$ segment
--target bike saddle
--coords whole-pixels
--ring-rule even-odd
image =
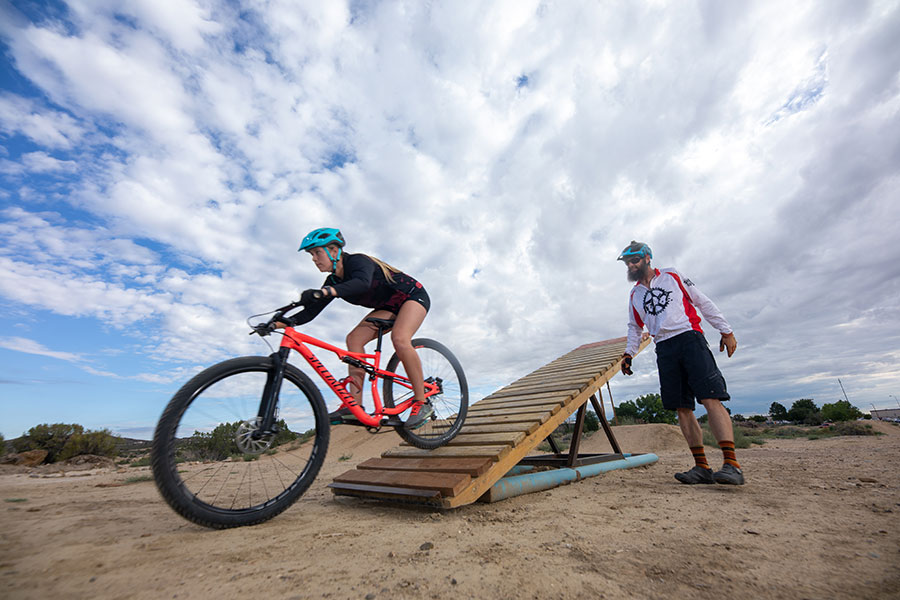
[[[393,319],[384,319],[371,317],[364,320],[373,324],[380,329],[389,329],[393,327],[395,320]]]

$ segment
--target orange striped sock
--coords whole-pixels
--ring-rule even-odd
[[[736,460],[734,441],[723,441],[718,443],[723,453],[724,464],[729,464],[737,468],[740,468],[740,464]]]
[[[696,466],[698,466],[707,469],[711,469],[706,458],[704,448],[701,444],[701,446],[689,447],[695,460]]]

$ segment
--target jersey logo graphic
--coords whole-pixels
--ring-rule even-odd
[[[685,285],[689,287],[693,286],[695,285],[690,279],[686,278],[684,280]]]
[[[643,301],[643,308],[648,314],[657,315],[664,311],[670,302],[672,291],[667,291],[661,288],[652,288],[645,293]]]

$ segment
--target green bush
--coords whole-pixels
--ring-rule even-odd
[[[5,455],[6,453],[6,443],[2,434],[0,434],[0,456]]]
[[[658,423],[677,424],[676,412],[664,409],[662,403],[660,394],[645,394],[637,398],[633,401],[626,401],[620,404],[616,409],[616,416],[621,422],[630,418],[637,422],[639,420],[645,423]]]
[[[584,423],[584,431],[587,432],[598,431],[600,428],[600,422],[598,417],[594,411],[590,410],[586,410],[585,414]]]
[[[763,440],[756,436],[747,434],[746,430],[740,427],[733,427],[734,444],[736,449],[745,449],[750,447],[752,443],[763,444]],[[718,442],[708,427],[702,427],[703,435],[703,444],[708,447],[719,448]]]
[[[66,460],[75,456],[88,454],[111,457],[116,455],[117,447],[115,438],[109,430],[104,429],[97,431],[89,431],[72,435],[67,441],[59,456],[58,460]]]
[[[827,421],[834,422],[854,421],[862,416],[862,412],[846,400],[842,400],[834,403],[824,404],[821,410],[822,417]]]
[[[790,421],[797,423],[804,423],[808,420],[814,420],[811,416],[819,412],[819,409],[812,399],[800,399],[793,403],[790,410],[786,413],[785,418]],[[806,423],[809,424],[821,424],[821,420],[817,423]]]
[[[865,424],[854,421],[844,421],[827,428],[837,435],[847,436],[856,435],[878,435],[881,433],[874,430],[870,424]]]
[[[244,455],[239,449],[235,440],[236,434],[242,422],[237,421],[232,423],[224,423],[207,433],[197,431],[185,441],[180,450],[183,458],[190,460],[211,461],[222,460],[231,456],[240,457],[244,460],[253,460],[246,457],[256,455]],[[276,424],[279,430],[272,443],[273,448],[301,437],[291,431],[284,420],[279,420]]]
[[[41,424],[31,428],[26,434],[14,442],[14,447],[17,452],[23,452],[31,450],[46,450],[48,454],[46,462],[50,463],[71,458],[75,456],[86,454],[94,454],[104,456],[116,456],[116,438],[106,429],[97,431],[85,430],[82,425],[57,423],[55,424]]]

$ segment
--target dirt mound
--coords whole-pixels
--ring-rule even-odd
[[[641,425],[624,425],[612,427],[613,433],[623,452],[630,453],[654,453],[688,451],[687,446],[678,426],[674,425],[656,423]],[[594,453],[611,452],[612,449],[604,433],[600,430],[594,433],[588,438],[582,441],[580,452],[587,453]]]

